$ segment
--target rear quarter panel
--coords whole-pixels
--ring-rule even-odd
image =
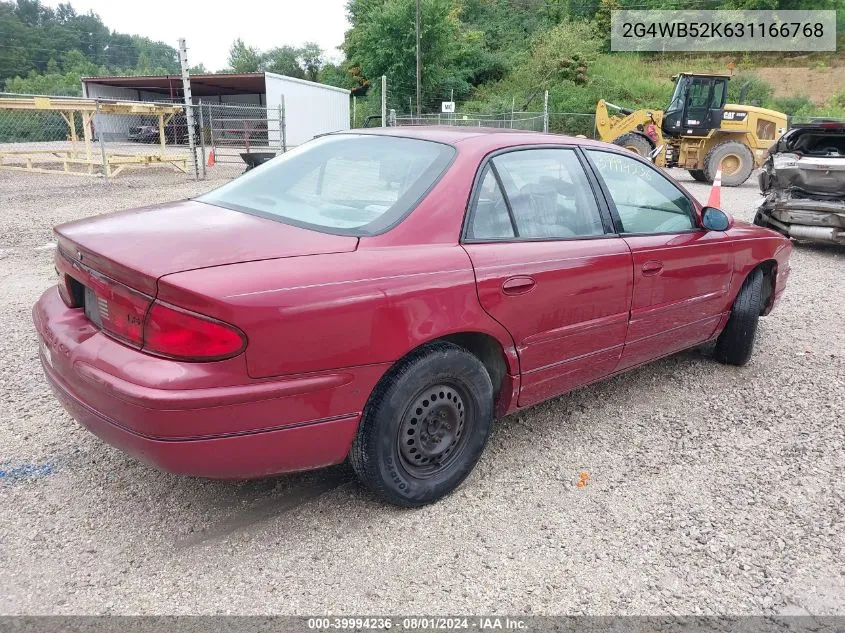
[[[260,378],[396,361],[414,348],[426,342],[453,333],[469,331],[486,333],[497,339],[506,351],[509,374],[519,373],[513,343],[505,329],[480,309],[472,266],[466,253],[458,244],[375,248],[363,248],[353,252],[243,263],[168,275],[159,280],[158,298],[229,322],[241,328],[248,337],[246,356],[249,376]]]

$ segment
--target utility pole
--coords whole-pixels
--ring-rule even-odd
[[[386,95],[387,85],[386,80],[386,76],[382,74],[381,81],[381,127],[387,127]]]
[[[199,172],[194,133],[194,117],[190,81],[189,77],[186,42],[184,38],[179,38],[179,57],[181,66],[181,70],[186,117],[188,133],[189,146],[194,165],[195,179],[199,181]]]
[[[547,89],[544,94],[544,103],[543,126],[543,132],[548,134],[549,130],[549,115],[548,106],[549,92]]]
[[[418,117],[421,117],[421,63],[420,40],[420,4],[421,0],[416,0],[416,13],[415,26],[416,48],[416,93],[417,113]]]

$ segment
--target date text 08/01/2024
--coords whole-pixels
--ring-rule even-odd
[[[408,617],[397,619],[382,617],[357,617],[351,618],[335,617],[333,618],[309,618],[307,622],[308,629],[313,630],[389,630],[394,628],[405,630],[527,630],[527,623],[521,619],[505,617]]]

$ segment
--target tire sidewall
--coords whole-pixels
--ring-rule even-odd
[[[653,148],[652,143],[644,136],[637,133],[629,132],[615,139],[613,143],[643,158],[647,158],[649,153]],[[636,151],[627,146],[626,143],[630,143],[633,146],[637,146],[645,152]]]
[[[422,505],[448,494],[468,476],[477,462],[489,436],[493,417],[493,389],[489,376],[483,366],[473,357],[459,348],[438,352],[418,358],[402,371],[386,392],[374,411],[369,412],[373,417],[373,428],[369,436],[369,446],[364,447],[367,454],[374,458],[370,465],[376,469],[375,475],[382,481],[384,492],[393,502],[410,506]],[[424,478],[415,477],[405,469],[398,447],[398,438],[405,412],[427,388],[439,384],[455,384],[469,401],[465,403],[467,411],[474,416],[472,431],[466,439],[458,457],[444,470]]]
[[[761,295],[763,276],[761,270],[757,269],[750,273],[744,282],[734,302],[730,316],[725,328],[718,338],[715,351],[717,360],[724,363],[741,366],[746,364],[750,358],[754,349],[759,320],[759,313],[762,307],[761,302]]]
[[[739,171],[731,175],[722,174],[722,186],[737,186],[747,181],[754,169],[754,159],[753,154],[748,147],[736,141],[726,141],[715,146],[708,154],[706,160],[706,173],[708,180],[712,182],[715,178],[716,172],[722,159],[728,155],[737,155],[743,163]]]

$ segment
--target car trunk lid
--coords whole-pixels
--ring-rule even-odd
[[[66,258],[139,291],[154,296],[157,279],[167,274],[240,262],[354,251],[358,241],[357,237],[326,234],[191,200],[178,202],[98,216],[58,226],[55,230],[58,237],[59,250]]]

